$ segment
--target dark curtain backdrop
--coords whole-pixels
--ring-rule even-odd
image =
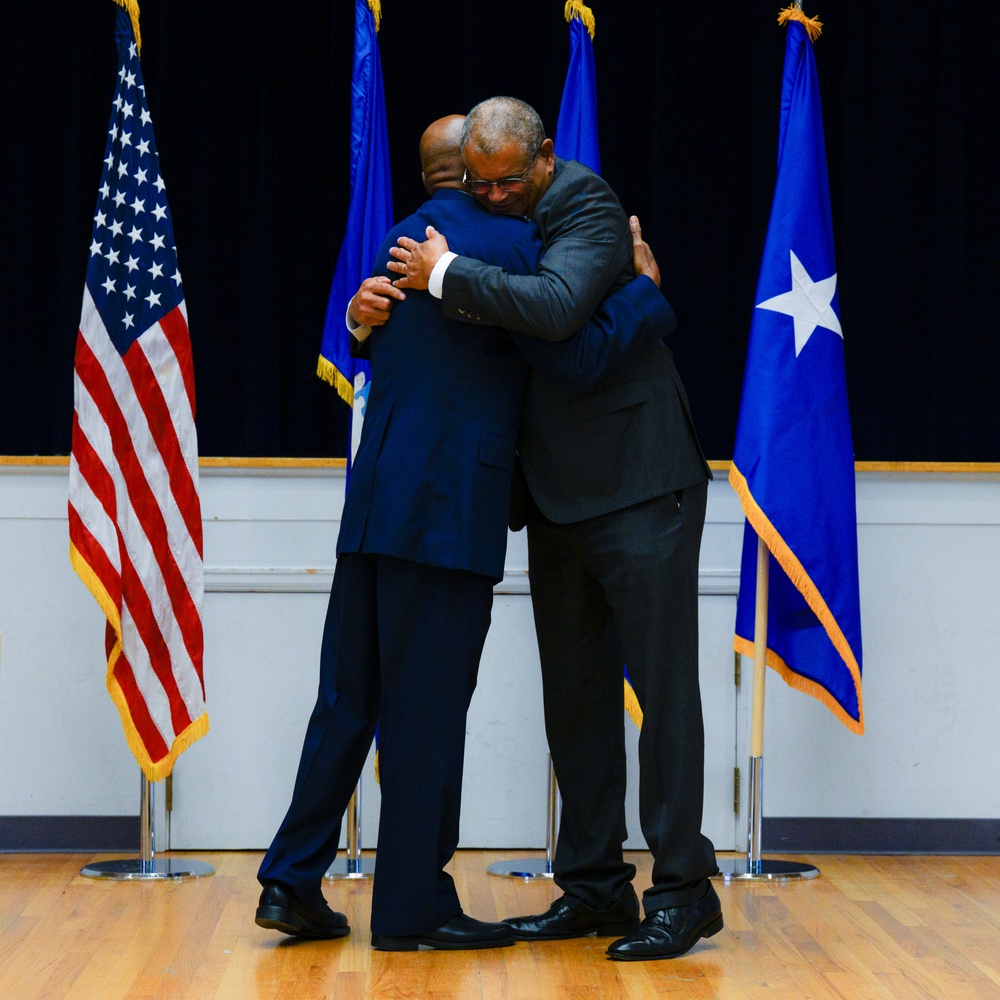
[[[328,290],[346,219],[354,3],[142,1],[143,69],[173,219],[195,353],[200,450],[203,455],[343,456],[348,408],[314,375]],[[997,211],[995,82],[996,6],[962,8],[916,0],[889,21],[886,7],[818,1],[805,7],[827,25],[815,48],[823,101],[856,457],[860,460],[998,461]],[[772,195],[784,38],[774,0],[709,5],[594,0],[602,169],[629,213],[637,213],[664,272],[664,289],[680,318],[673,344],[706,452],[713,460],[731,457],[757,269]],[[70,444],[73,351],[116,67],[111,0],[46,5],[6,3],[0,23],[0,105],[2,112],[0,455],[66,454]],[[383,0],[381,43],[397,218],[422,201],[416,143],[427,122],[500,92],[524,98],[554,127],[569,52],[562,0],[493,4]]]

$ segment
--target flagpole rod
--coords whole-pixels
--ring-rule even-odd
[[[526,880],[538,878],[554,878],[553,860],[558,828],[559,806],[558,786],[551,755],[548,756],[548,787],[546,841],[546,854],[544,859],[532,858],[495,862],[488,866],[487,873],[491,875],[518,878]]]
[[[80,870],[80,876],[114,880],[152,880],[197,878],[213,874],[215,870],[212,865],[202,861],[160,857],[155,857],[154,814],[154,796],[153,783],[148,780],[144,772],[140,772],[140,794],[139,829],[140,857],[90,863]]]
[[[347,830],[347,840],[344,858],[335,859],[325,874],[325,878],[333,880],[350,879],[368,879],[374,874],[375,861],[361,857],[361,841],[362,819],[361,811],[362,789],[360,780],[352,795],[346,812]]]
[[[144,871],[153,871],[155,837],[154,839],[153,796],[152,787],[145,774],[141,774],[140,785],[140,858]]]
[[[751,726],[751,756],[763,757],[763,739],[768,613],[769,566],[769,551],[763,540],[758,536],[757,557],[754,649],[754,669]]]
[[[762,539],[758,537],[757,556],[754,647],[754,668],[751,719],[748,806],[749,810],[747,856],[748,870],[752,871],[759,866],[761,850],[764,712],[765,700],[769,571],[769,551]]]
[[[548,877],[552,877],[555,845],[557,836],[559,812],[558,805],[558,786],[552,761],[550,755],[549,760],[548,787],[547,824],[546,845],[546,866],[544,874]]]
[[[758,535],[757,544],[754,645],[754,669],[751,718],[748,803],[747,849],[745,858],[720,859],[718,877],[728,883],[733,880],[762,880],[782,882],[815,878],[820,873],[813,865],[761,858],[762,826],[763,745],[767,640],[770,553],[763,539]]]

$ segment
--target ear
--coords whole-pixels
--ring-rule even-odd
[[[538,156],[542,158],[543,162],[543,166],[544,176],[550,180],[554,176],[555,162],[554,143],[552,139],[548,138],[543,141],[539,149]]]

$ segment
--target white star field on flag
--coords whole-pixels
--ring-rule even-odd
[[[134,42],[120,68],[94,223],[87,276],[88,286],[110,335],[120,353],[124,353],[130,343],[183,299],[171,224],[143,84],[137,83],[138,63]]]

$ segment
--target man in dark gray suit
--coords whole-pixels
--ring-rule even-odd
[[[518,938],[538,940],[623,932],[634,926],[638,905],[631,883],[636,869],[623,861],[625,770],[621,664],[626,663],[644,717],[639,741],[641,826],[655,861],[642,924],[608,947],[609,957],[628,961],[674,957],[723,927],[721,904],[708,878],[717,871],[712,843],[701,834],[704,741],[698,673],[697,591],[699,554],[709,473],[694,432],[684,390],[666,345],[658,340],[584,394],[535,372],[529,381],[518,447],[528,494],[526,502],[532,597],[542,670],[547,738],[564,803],[555,859],[555,880],[565,893],[543,914],[508,919]],[[583,325],[602,299],[631,279],[629,224],[611,188],[587,167],[557,158],[534,109],[512,98],[493,98],[471,110],[462,132],[466,188],[497,214],[531,216],[539,229],[545,249],[537,277],[516,276],[448,251],[446,237],[429,228],[425,244],[404,238],[393,252],[399,288],[431,288],[449,318],[521,331],[546,340],[561,341]]]

